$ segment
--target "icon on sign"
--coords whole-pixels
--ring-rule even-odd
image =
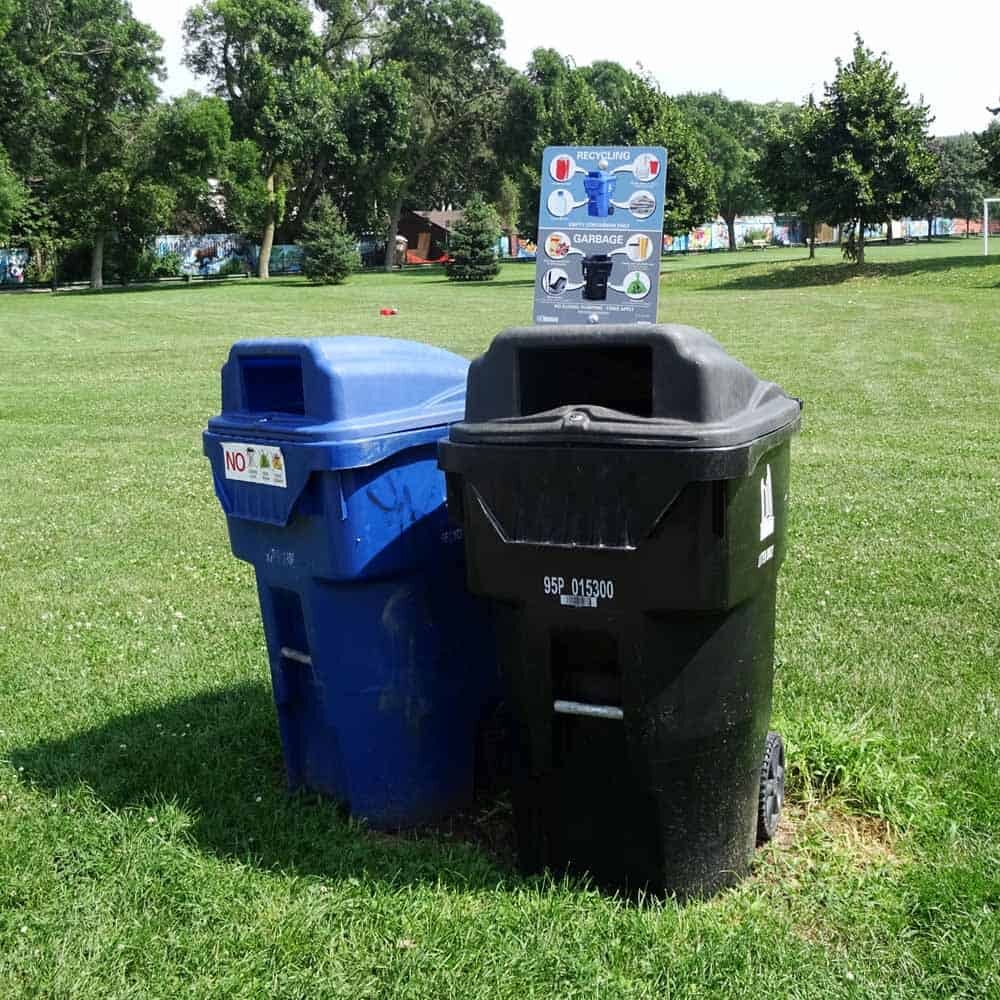
[[[545,251],[547,256],[551,259],[560,260],[572,254],[578,254],[582,255],[582,251],[576,250],[572,247],[571,241],[568,235],[564,233],[556,231],[547,236],[545,242]]]
[[[551,215],[558,218],[566,217],[576,208],[587,203],[586,200],[580,201],[575,200],[571,191],[563,188],[559,188],[550,193],[547,202],[548,209]]]
[[[542,285],[543,289],[548,295],[555,296],[562,295],[567,289],[569,278],[568,272],[561,268],[553,268],[546,271],[542,280]]]
[[[629,259],[635,263],[641,263],[647,261],[652,256],[654,245],[654,241],[649,236],[642,234],[635,234],[631,236],[626,244],[626,253]]]
[[[555,157],[550,163],[550,176],[558,183],[567,183],[573,175],[578,169],[571,156],[562,154]]]
[[[633,174],[636,179],[641,182],[649,182],[655,179],[659,175],[661,166],[659,158],[655,155],[646,153],[638,156],[635,161],[632,168]]]
[[[645,273],[638,271],[633,271],[626,275],[623,284],[620,289],[631,299],[636,300],[645,298],[649,293],[651,289],[651,282],[649,278]]]
[[[628,204],[628,208],[632,215],[639,219],[645,219],[651,216],[656,210],[657,205],[655,197],[650,193],[646,191],[637,191],[630,198]]]

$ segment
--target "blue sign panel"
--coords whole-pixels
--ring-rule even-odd
[[[667,161],[667,151],[661,147],[548,147],[543,154],[534,311],[535,323],[655,323],[657,315]]]

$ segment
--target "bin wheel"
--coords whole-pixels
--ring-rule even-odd
[[[776,732],[768,732],[760,775],[758,807],[757,839],[759,844],[769,842],[774,836],[778,826],[784,799],[785,787],[785,756],[782,736]]]

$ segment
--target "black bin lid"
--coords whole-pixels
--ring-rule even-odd
[[[585,326],[512,328],[496,336],[487,352],[471,364],[468,379],[465,420],[452,426],[450,439],[456,443],[628,445],[693,449],[731,448],[771,436],[784,437],[799,430],[801,403],[774,383],[762,380],[727,352],[709,334],[689,326],[668,324],[652,326]]]

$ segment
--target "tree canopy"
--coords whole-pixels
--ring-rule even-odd
[[[1000,123],[983,133],[930,143],[928,108],[910,100],[885,54],[876,57],[860,39],[818,103],[757,105],[715,93],[668,96],[649,74],[604,59],[582,67],[552,48],[538,48],[524,73],[505,65],[503,22],[490,5],[480,0],[195,0],[184,20],[186,61],[211,92],[162,101],[160,39],[133,15],[129,0],[0,0],[0,229],[30,249],[39,274],[43,255],[61,247],[89,255],[92,284],[99,288],[106,268],[126,280],[158,231],[242,232],[259,246],[259,275],[266,278],[272,242],[299,240],[320,216],[356,235],[383,235],[391,248],[403,208],[467,207],[481,192],[510,236],[535,233],[542,151],[548,145],[664,145],[668,151],[664,231],[679,233],[721,214],[734,250],[736,216],[772,209],[798,213],[811,227],[820,221],[848,224],[848,252],[863,261],[865,228],[904,213],[976,215],[984,183],[1000,186]]]
[[[848,221],[849,235],[844,252],[858,263],[864,263],[865,227],[902,214],[925,201],[936,180],[937,163],[929,144],[928,128],[932,120],[928,107],[921,101],[913,104],[886,55],[875,55],[857,35],[852,58],[847,64],[838,59],[834,81],[826,85],[817,123],[816,183],[831,218]]]
[[[712,170],[718,212],[728,225],[730,251],[736,251],[735,221],[737,216],[756,213],[766,207],[766,194],[757,169],[757,163],[764,149],[769,119],[777,118],[764,108],[746,101],[730,100],[720,93],[682,95],[678,100],[681,109],[695,127],[705,146]]]

